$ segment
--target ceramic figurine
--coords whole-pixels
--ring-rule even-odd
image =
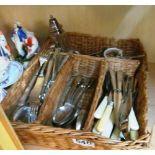
[[[0,56],[4,56],[10,58],[8,59],[12,59],[11,51],[10,46],[9,46],[3,33],[2,32],[1,30],[0,32]]]
[[[28,59],[30,59],[37,53],[38,49],[39,46],[38,41],[34,35],[34,33],[30,32],[23,28],[19,22],[18,22],[14,25],[14,29],[12,35],[12,37],[11,38],[14,43],[19,55],[20,56],[24,59],[30,60]]]
[[[25,44],[28,52],[27,51],[27,55],[26,58],[29,59],[33,56],[36,51],[37,53],[38,45],[39,47],[38,42],[36,38],[35,36],[34,38],[34,34],[30,32],[27,33],[28,38],[25,40]]]

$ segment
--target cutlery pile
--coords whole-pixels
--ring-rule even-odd
[[[110,79],[112,86],[110,93],[104,97],[93,116],[97,119],[96,123],[93,128],[92,132],[99,134],[108,138],[117,139],[117,140],[124,139],[122,140],[130,139],[134,140],[138,138],[138,135],[139,125],[135,115],[134,109],[135,95],[135,88],[137,84],[136,80],[135,79],[135,75],[138,67],[140,63],[139,60],[135,60],[123,58],[123,56],[120,56],[122,52],[118,52],[119,57],[109,56],[105,56],[106,59],[108,64],[108,70],[110,74]],[[110,54],[114,51],[115,51],[115,55],[118,49],[112,48],[106,53]],[[111,50],[111,53],[109,51]]]
[[[70,57],[66,56],[62,56],[65,57],[63,61],[58,61],[59,59],[60,53],[60,49],[58,48],[54,48],[46,57],[44,56],[40,56],[39,60],[40,64],[40,66],[35,73],[26,89],[25,90],[24,94],[23,94],[18,102],[18,104],[16,109],[14,112],[12,120],[15,121],[21,121],[29,123],[32,123],[36,121],[39,113],[39,111],[47,95],[49,90],[53,85],[57,76],[57,75],[61,68],[67,60]],[[38,95],[37,93],[36,93],[38,88],[41,89]]]
[[[52,118],[52,122],[55,126],[64,127],[75,126],[72,128],[75,128],[77,130],[81,130],[83,126],[86,114],[86,110],[85,109],[84,110],[82,105],[80,105],[80,101],[87,90],[92,84],[92,79],[79,75],[74,77],[73,76],[73,80],[70,86],[69,86],[70,88],[67,94],[66,95],[65,100],[64,100],[62,105],[57,107],[56,111],[54,113]],[[73,122],[76,121],[76,123]]]

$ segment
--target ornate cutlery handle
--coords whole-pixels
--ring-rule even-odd
[[[45,62],[37,69],[38,70],[34,73],[36,74],[32,77],[32,79],[29,84],[27,88],[26,88],[24,93],[22,97],[20,99],[18,103],[18,105],[19,107],[25,105],[25,103],[29,96],[31,91],[33,88],[40,73],[42,69],[43,65]]]
[[[87,78],[83,78],[80,85],[75,92],[73,96],[72,101],[71,101],[74,106],[76,106],[80,99],[83,94],[86,90],[92,83],[92,81],[91,80]]]
[[[50,55],[48,62],[47,70],[44,80],[43,84],[39,97],[41,104],[44,100],[45,96],[45,92],[48,82],[51,72],[53,66],[53,62],[52,55]]]
[[[67,101],[67,103],[71,103],[73,99],[74,95],[75,94],[78,87],[80,86],[81,82],[81,76],[78,76],[73,80],[71,88],[69,91],[65,100],[65,104]]]

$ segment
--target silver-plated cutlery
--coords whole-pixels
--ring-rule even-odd
[[[63,105],[57,108],[52,117],[52,122],[54,125],[63,127],[70,124],[78,117],[77,122],[76,128],[77,128],[78,130],[82,128],[81,127],[83,123],[84,118],[84,114],[78,106],[80,102],[80,100],[84,94],[86,90],[90,87],[92,83],[92,79],[86,77],[80,76],[76,76],[71,85],[71,87],[67,95]]]
[[[34,114],[33,116],[31,115],[35,113],[31,113],[31,107],[29,106],[27,101],[28,101],[30,94],[33,88],[34,87],[38,77],[42,71],[43,67],[44,68],[43,66],[46,64],[47,60],[46,58],[41,57],[40,62],[40,66],[35,73],[30,82],[28,86],[24,92],[24,93],[18,102],[18,104],[13,116],[13,121],[16,121],[24,117],[28,118],[27,119],[27,122],[30,122],[31,121],[31,117],[34,117]],[[25,113],[25,115],[22,114]]]
[[[41,105],[43,104],[49,89],[51,88],[55,80],[57,75],[61,68],[67,60],[68,58],[68,56],[63,56],[65,57],[60,59],[62,60],[61,62],[59,61],[58,60],[60,53],[60,49],[54,48],[47,54],[46,52],[42,55],[47,55],[45,56],[40,56],[39,60],[40,62],[40,66],[35,73],[30,82],[24,93],[21,97],[19,101],[16,109],[13,115],[13,121],[23,120],[25,122],[32,123],[36,121]],[[39,94],[37,93],[39,88],[40,91]]]

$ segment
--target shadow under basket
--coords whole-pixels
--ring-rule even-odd
[[[138,39],[120,40],[116,41],[116,40],[112,38],[108,38],[94,37],[88,35],[75,33],[67,33],[70,40],[70,44],[76,49],[80,51],[82,55],[75,55],[70,58],[65,64],[58,75],[55,83],[49,91],[48,95],[40,111],[39,117],[37,122],[33,124],[29,124],[18,122],[11,122],[14,128],[22,143],[28,145],[35,145],[44,146],[53,149],[98,149],[102,150],[104,149],[108,150],[115,149],[143,149],[148,146],[150,137],[150,133],[146,132],[147,120],[147,106],[148,106],[146,90],[146,75],[147,63],[146,54],[143,47]],[[140,59],[141,63],[138,72],[137,76],[138,80],[138,88],[140,92],[138,96],[135,108],[136,108],[136,114],[140,127],[139,135],[140,135],[138,139],[134,141],[118,141],[106,138],[95,134],[91,132],[94,121],[93,115],[99,103],[100,98],[102,94],[102,87],[104,80],[106,69],[106,63],[103,58],[98,58],[89,56],[85,56],[95,52],[105,47],[116,47],[121,48],[128,51],[132,51],[138,52],[135,54],[144,54],[145,56]],[[59,128],[53,126],[49,126],[46,121],[50,119],[53,112],[59,104],[61,94],[70,78],[73,74],[77,75],[78,74],[94,78],[95,80],[95,85],[93,93],[92,92],[93,97],[90,103],[90,106],[87,118],[85,122],[83,130],[77,131],[73,129],[69,129]],[[11,109],[15,108],[18,100],[24,91],[38,65],[39,65],[38,58],[35,58],[32,62],[29,68],[25,72],[21,78],[8,92],[7,97],[3,100],[2,105],[7,115],[9,116]],[[51,44],[50,40],[47,40],[43,50],[48,50]]]

